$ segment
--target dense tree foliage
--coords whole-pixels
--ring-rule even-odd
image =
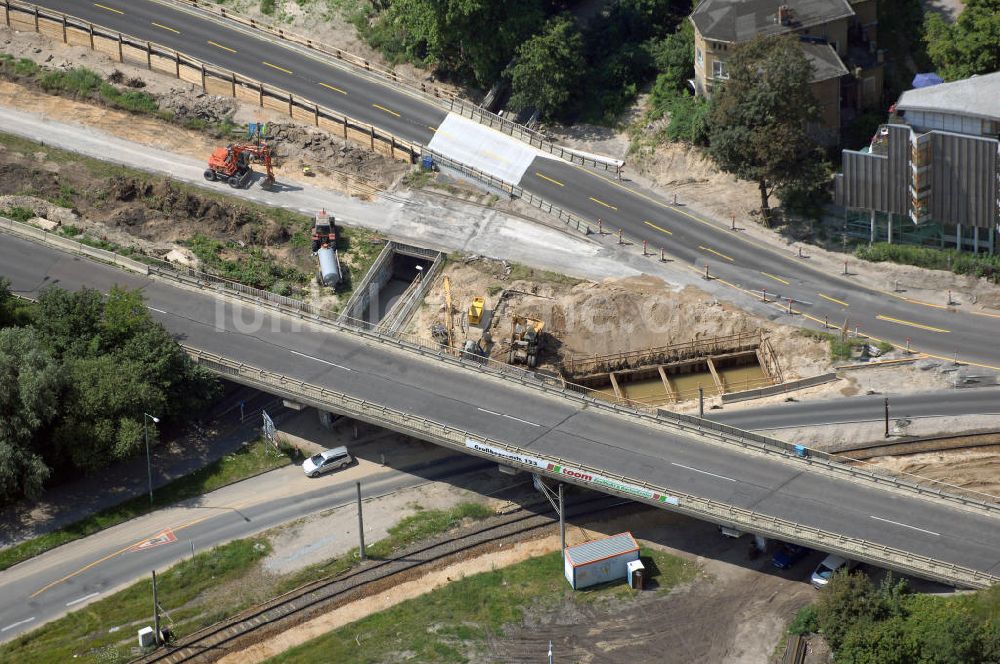
[[[938,13],[928,12],[925,21],[927,51],[938,73],[948,81],[969,77],[973,75],[990,73],[1000,70],[1000,0],[968,0],[955,23],[947,23]]]
[[[584,73],[583,39],[573,15],[563,14],[551,19],[544,31],[531,38],[518,47],[515,63],[511,71],[511,83],[512,89],[511,106],[516,110],[531,108],[538,110],[542,116],[550,116],[563,108],[579,84]]]
[[[445,72],[487,88],[494,83],[515,52],[516,47],[532,35],[545,21],[545,5],[542,0],[506,0],[502,3],[491,0],[393,0],[378,17],[376,25],[367,33],[371,41],[392,54],[434,66]]]
[[[188,413],[214,395],[215,380],[191,361],[160,325],[151,319],[138,291],[114,289],[105,297],[89,288],[73,293],[57,288],[44,290],[25,325],[0,328],[0,503],[39,493],[47,477],[93,471],[134,454],[143,443],[143,412],[154,413],[166,421]],[[7,284],[0,282],[0,321],[11,326],[23,317],[14,314]]]
[[[826,179],[822,151],[808,133],[809,124],[818,119],[818,108],[810,87],[812,68],[795,37],[758,37],[737,47],[728,63],[730,78],[714,92],[709,117],[709,154],[721,169],[743,179],[757,182],[761,199],[761,212],[766,222],[770,215],[770,195],[776,192],[821,188]]]
[[[370,3],[368,12],[355,17],[355,24],[365,39],[393,60],[407,60],[430,66],[453,79],[487,89],[506,75],[511,76],[515,106],[524,107],[536,104],[551,116],[613,121],[671,58],[670,46],[663,43],[690,11],[691,0],[617,0],[608,4],[592,17],[561,13],[577,4],[547,0],[395,0]]]
[[[896,581],[890,574],[877,589],[865,574],[838,573],[821,593],[816,608],[818,628],[835,652],[835,664],[964,664],[998,662],[1000,640],[1000,593],[993,589],[966,596],[948,598],[911,595],[904,581]]]

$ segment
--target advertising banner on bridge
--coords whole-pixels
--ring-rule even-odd
[[[551,473],[572,478],[576,481],[592,485],[596,488],[604,488],[618,492],[627,494],[643,499],[673,505],[678,505],[678,498],[659,493],[637,485],[568,466],[553,463],[485,443],[479,442],[471,438],[466,438],[466,447],[496,458],[501,462],[507,461],[532,466]]]

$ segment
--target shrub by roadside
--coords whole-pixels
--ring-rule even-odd
[[[874,262],[891,262],[930,269],[947,270],[957,274],[989,279],[992,283],[1000,283],[1000,255],[976,254],[949,249],[940,249],[928,247],[883,243],[876,243],[869,246],[858,247],[854,254],[859,258]]]

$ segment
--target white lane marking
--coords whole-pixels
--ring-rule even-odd
[[[165,314],[169,313],[163,310],[152,307],[147,305],[147,308],[153,311],[164,314]]]
[[[100,594],[100,590],[66,603],[67,607],[80,603],[97,596]]]
[[[693,471],[711,476],[728,481],[735,482],[738,480],[732,478],[720,475],[710,472],[685,465],[672,462],[672,465]]]
[[[339,368],[346,371],[353,371],[350,368],[312,356],[296,351],[290,350],[291,353],[325,364]]]
[[[486,413],[499,417],[502,417],[510,419],[535,427],[540,427],[541,425],[510,415],[478,407],[477,406],[477,410]]]
[[[907,528],[926,533],[932,535],[936,536],[940,536],[940,533],[928,530],[914,526],[887,519],[872,515],[870,515],[870,518],[884,522]]]
[[[33,617],[13,623],[0,629],[0,632],[5,632],[9,630],[24,624],[34,621],[37,618]]]
[[[540,427],[541,425],[525,420],[520,418],[505,414],[502,414],[503,417],[517,421],[534,427]]]

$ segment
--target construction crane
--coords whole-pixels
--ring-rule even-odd
[[[446,318],[446,325],[448,344],[449,349],[454,347],[454,323],[452,307],[452,297],[449,276],[444,276],[444,287],[446,310],[445,316]]]
[[[251,165],[254,161],[262,163],[266,170],[266,175],[261,187],[270,188],[275,182],[275,177],[272,168],[271,149],[266,143],[260,144],[242,143],[216,148],[211,155],[208,162],[208,167],[204,172],[204,178],[209,181],[217,181],[227,182],[234,188],[245,188],[251,183],[253,172]]]

